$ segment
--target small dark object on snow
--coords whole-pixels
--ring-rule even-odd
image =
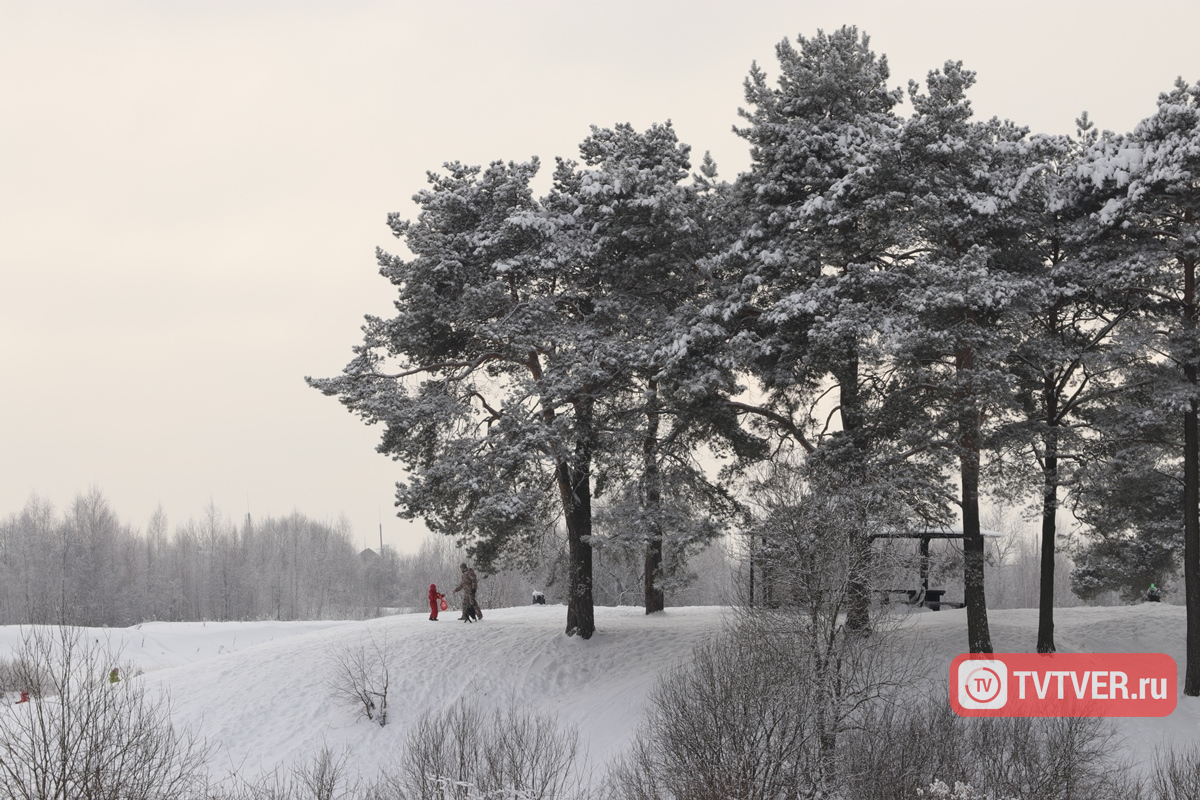
[[[545,605],[545,596],[541,591],[535,590],[532,593],[532,604],[538,604]]]
[[[1161,592],[1156,585],[1157,584],[1152,583],[1147,591],[1146,600],[1148,602],[1161,602]]]

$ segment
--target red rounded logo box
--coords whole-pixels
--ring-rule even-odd
[[[954,658],[950,666],[949,700],[955,713],[964,717],[1160,717],[1171,714],[1177,703],[1177,665],[1172,657],[1159,653],[1003,653],[999,654],[963,654]]]

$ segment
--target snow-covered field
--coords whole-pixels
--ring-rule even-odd
[[[393,759],[415,719],[428,709],[438,710],[465,696],[488,708],[514,702],[578,727],[596,770],[631,741],[649,693],[661,672],[687,659],[694,646],[719,634],[730,611],[712,607],[674,608],[647,618],[639,608],[598,608],[596,636],[587,641],[564,636],[565,610],[558,606],[532,606],[487,611],[483,622],[464,625],[449,612],[433,624],[422,614],[407,614],[363,622],[148,623],[129,629],[91,629],[87,633],[121,650],[121,663],[139,666],[148,685],[169,690],[176,724],[191,725],[218,747],[212,767],[215,778],[239,770],[246,776],[308,758],[325,746],[348,755],[353,769],[368,778]],[[1056,641],[1063,652],[1161,652],[1173,656],[1183,676],[1186,614],[1180,606],[1145,604],[1131,607],[1063,609],[1056,611]],[[381,729],[330,693],[331,657],[371,638],[394,652],[389,725]],[[1165,742],[1177,747],[1200,742],[1200,699],[1182,698],[1171,717],[1116,720],[1128,755],[1141,759],[1152,757],[1155,746]],[[912,613],[906,635],[920,637],[940,671],[966,646],[965,617],[962,610]],[[1031,652],[1036,638],[1036,609],[989,612],[993,642],[996,652]],[[0,658],[20,641],[19,628],[0,626]]]

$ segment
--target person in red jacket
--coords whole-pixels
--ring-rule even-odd
[[[429,599],[431,614],[429,618],[432,621],[438,621],[439,603],[444,597],[444,594],[438,592],[435,584],[430,584],[429,591]]]

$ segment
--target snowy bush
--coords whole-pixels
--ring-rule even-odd
[[[1139,796],[1142,787],[1131,771],[1114,754],[1120,751],[1108,722],[1096,719],[965,719],[951,712],[946,685],[919,690],[859,693],[853,706],[839,706],[808,665],[802,638],[786,653],[780,635],[767,642],[762,629],[744,624],[721,640],[698,648],[691,662],[668,674],[651,695],[647,714],[631,748],[611,769],[605,790],[609,800],[727,800],[773,800],[780,797],[843,796],[863,800],[911,800],[919,790],[947,800],[1125,800]],[[847,657],[862,657],[851,671],[886,672],[887,652],[846,651]],[[1183,771],[1187,761],[1180,759],[1175,770]]]
[[[862,726],[846,736],[839,753],[847,787],[858,800],[896,800],[913,797],[917,790],[946,780],[947,791],[959,782],[967,786],[988,787],[986,792],[976,789],[974,797],[1020,800],[1125,800],[1139,796],[1140,784],[1115,754],[1120,750],[1110,722],[1092,718],[960,718],[949,707],[945,683],[906,703],[877,704],[861,719]]]
[[[788,792],[811,784],[811,772],[816,768],[812,732],[812,694],[786,669],[787,662],[758,646],[744,629],[695,650],[692,661],[668,674],[652,692],[647,715],[629,753],[616,763],[609,774],[607,796],[615,800],[632,797],[648,800],[722,800],[732,797],[754,800],[793,796]]]
[[[771,465],[752,485],[756,518],[751,530],[751,543],[760,567],[763,606],[744,609],[739,625],[750,644],[744,649],[771,655],[774,661],[789,668],[777,670],[776,681],[801,684],[808,707],[799,710],[810,729],[816,767],[807,777],[813,792],[831,792],[842,783],[839,757],[840,737],[861,725],[858,718],[871,703],[908,688],[931,668],[925,653],[903,629],[905,622],[871,602],[872,587],[889,586],[896,566],[891,549],[871,547],[872,535],[886,535],[908,523],[908,508],[897,502],[878,473],[870,469],[832,468],[821,462],[782,461]]]
[[[488,713],[462,699],[450,709],[423,714],[409,735],[396,768],[369,793],[371,800],[562,800],[582,798],[578,786],[585,782],[579,768],[579,734],[574,728],[562,729],[554,719],[536,716],[513,706]]]
[[[978,793],[971,785],[956,781],[953,787],[940,780],[934,780],[926,790],[918,789],[917,796],[931,798],[931,800],[993,800],[991,795],[984,793]]]
[[[578,787],[587,782],[578,765],[580,758],[578,731],[561,727],[552,719],[539,717],[514,707],[487,713],[463,700],[448,709],[428,712],[419,719],[395,759],[379,779],[370,784],[350,774],[346,754],[337,755],[326,747],[309,761],[275,771],[259,779],[209,791],[205,800],[582,800],[586,795]]]

